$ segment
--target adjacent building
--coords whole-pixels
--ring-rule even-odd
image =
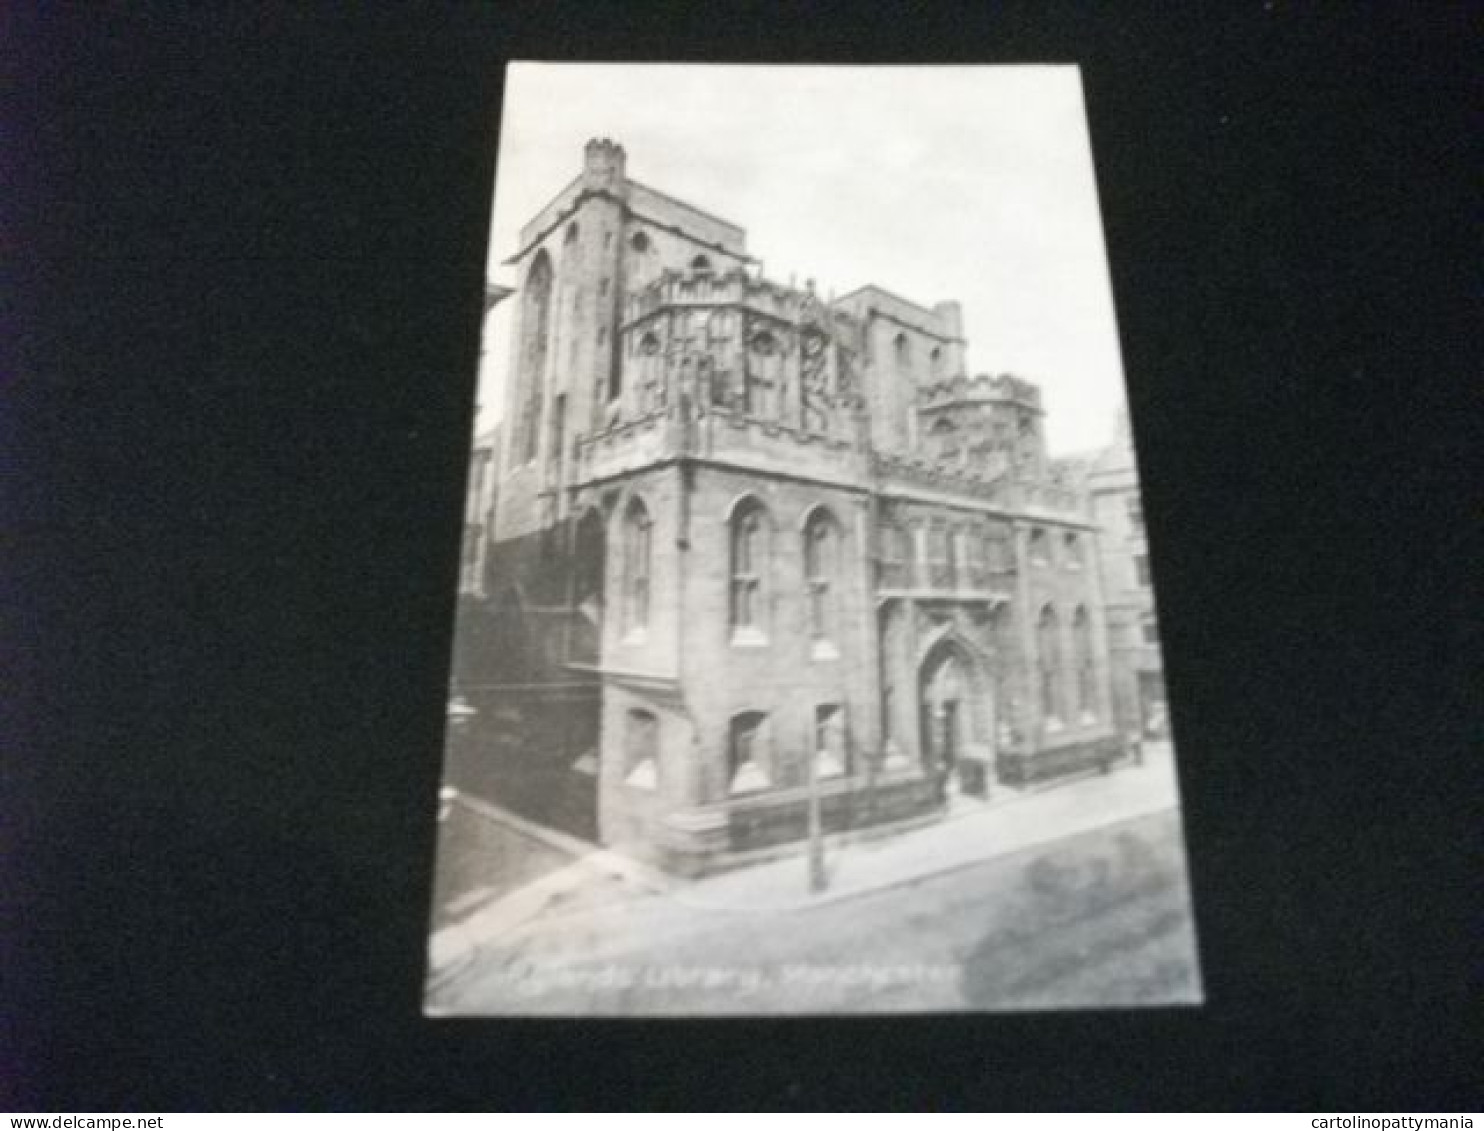
[[[1139,480],[1129,420],[1126,413],[1120,418],[1113,442],[1093,460],[1085,475],[1086,489],[1099,532],[1099,562],[1106,605],[1114,716],[1122,734],[1147,738],[1165,738],[1169,732],[1162,659]]]
[[[461,615],[454,687],[484,721],[449,762],[457,784],[674,870],[694,874],[787,849],[805,835],[813,798],[826,828],[930,820],[949,804],[1116,762],[1123,750],[1100,541],[1088,500],[1047,458],[1040,389],[1011,375],[970,375],[959,305],[916,303],[875,285],[836,298],[764,278],[740,227],[629,178],[623,147],[605,139],[588,143],[579,175],[525,226],[508,262],[519,276],[503,436],[488,467],[490,534],[476,611]]]

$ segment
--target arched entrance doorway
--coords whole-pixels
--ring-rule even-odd
[[[920,745],[924,768],[941,776],[946,790],[984,796],[987,791],[989,769],[993,762],[994,707],[990,682],[981,662],[960,642],[948,637],[933,646],[923,660],[919,675],[919,707]]]

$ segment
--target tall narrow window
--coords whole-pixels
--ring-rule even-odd
[[[652,524],[646,508],[639,498],[631,499],[625,512],[623,536],[624,560],[624,591],[623,622],[627,634],[642,633],[648,626],[650,603],[650,589]]]
[[[764,628],[763,581],[767,563],[767,532],[766,516],[761,505],[754,500],[746,500],[737,507],[733,516],[731,530],[731,597],[730,608],[731,626],[735,639],[754,642],[762,641]]]
[[[1134,557],[1137,585],[1142,588],[1148,588],[1151,583],[1148,559],[1146,554],[1139,554]]]
[[[987,589],[990,585],[990,548],[988,536],[983,530],[973,529],[965,533],[968,563],[968,585],[976,589]]]
[[[965,533],[961,528],[955,527],[948,532],[948,561],[947,565],[948,587],[953,588],[965,587],[968,583],[965,558]]]
[[[908,556],[905,531],[900,527],[890,522],[879,527],[880,549],[878,584],[885,588],[901,587],[906,584],[906,562]]]
[[[1038,667],[1040,698],[1042,713],[1047,723],[1053,726],[1059,725],[1060,720],[1057,691],[1057,678],[1061,663],[1059,628],[1056,614],[1052,606],[1048,604],[1042,609],[1037,627]]]
[[[806,524],[804,534],[804,555],[808,608],[808,626],[811,639],[816,645],[830,639],[834,631],[835,580],[838,566],[839,533],[837,524],[829,513],[821,508],[813,513]]]
[[[904,332],[900,332],[893,338],[893,351],[896,364],[898,368],[903,369],[910,368],[912,361],[911,342]]]
[[[1009,528],[1002,524],[996,524],[991,529],[988,541],[988,559],[991,572],[1003,574],[1015,569],[1012,536]]]
[[[539,447],[539,433],[545,376],[546,360],[549,343],[553,279],[550,256],[543,250],[538,252],[527,273],[521,313],[522,337],[519,365],[518,383],[521,390],[519,410],[519,444],[514,446],[519,453],[519,462],[528,463],[536,458]]]
[[[728,790],[735,794],[765,789],[770,783],[767,761],[766,742],[767,715],[763,712],[751,711],[734,716],[730,723],[728,749]]]
[[[559,472],[563,463],[563,450],[565,436],[566,394],[558,394],[554,399],[550,413],[550,433],[547,457],[548,465],[555,471]]]
[[[941,522],[934,522],[927,529],[927,550],[929,583],[933,589],[947,589],[952,587],[951,568],[949,553],[949,532]]]
[[[1085,607],[1079,606],[1075,611],[1072,624],[1076,672],[1077,704],[1079,716],[1085,721],[1091,721],[1096,716],[1092,636],[1089,616]]]

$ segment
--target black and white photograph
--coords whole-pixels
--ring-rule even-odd
[[[1198,1004],[1201,994],[1153,584],[1079,75],[1076,67],[773,67],[513,63],[507,77],[448,717],[426,1005],[432,1015],[680,1015],[990,1010]]]
[[[218,1112],[427,1112],[439,1119],[550,1111],[978,1112],[1125,1122],[1151,1112],[1288,1112],[1304,1128],[1478,1124],[1478,557],[1478,338],[1477,21],[1459,5],[663,4],[504,0],[486,5],[8,6],[8,256],[0,392],[0,603],[0,1105],[16,1123],[166,1127]]]

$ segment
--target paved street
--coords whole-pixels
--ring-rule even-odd
[[[434,1013],[469,1014],[839,1012],[883,1010],[1020,1009],[1192,1002],[1198,995],[1193,928],[1187,903],[1178,814],[1168,810],[916,880],[810,906],[747,908],[701,907],[671,894],[652,893],[566,915],[535,916],[482,946],[462,974],[441,986],[429,1002]]]

